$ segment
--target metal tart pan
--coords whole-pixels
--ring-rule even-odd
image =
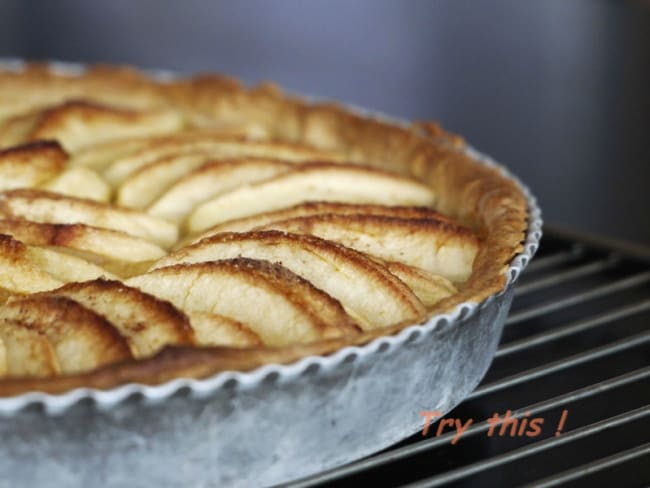
[[[202,380],[178,379],[156,386],[130,384],[109,390],[78,389],[59,395],[32,393],[0,399],[0,486],[35,486],[68,487],[101,485],[109,487],[180,486],[259,486],[286,482],[359,459],[390,446],[423,427],[422,409],[449,412],[475,389],[487,371],[495,353],[510,306],[518,277],[538,248],[542,225],[540,209],[527,188],[486,156],[468,148],[471,157],[496,168],[518,183],[528,200],[528,227],[523,251],[509,263],[506,288],[481,303],[464,302],[448,314],[436,316],[424,324],[407,327],[394,336],[381,337],[365,345],[344,348],[328,356],[310,356],[288,365],[269,364],[250,372],[227,371]],[[84,67],[56,64],[56,69],[80,72]]]

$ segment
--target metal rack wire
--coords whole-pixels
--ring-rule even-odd
[[[456,430],[451,428],[439,434],[435,423],[425,437],[420,431],[398,445],[361,461],[296,482],[292,487],[348,486],[371,482],[373,486],[402,486],[417,487],[452,486],[475,487],[532,484],[536,486],[650,486],[650,252],[642,248],[632,248],[557,231],[547,231],[538,255],[523,275],[493,364],[479,388],[464,402],[446,417],[474,422],[452,445]],[[521,428],[524,420],[543,419],[538,435],[525,435],[526,429],[491,429],[487,419],[497,412],[502,418],[508,409]],[[564,411],[566,422],[558,432],[559,421]]]

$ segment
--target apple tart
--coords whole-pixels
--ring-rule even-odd
[[[507,264],[521,249],[527,223],[526,200],[519,187],[496,169],[479,163],[470,156],[463,140],[432,123],[399,124],[359,114],[332,103],[312,103],[284,94],[272,83],[248,88],[229,78],[211,74],[164,81],[129,68],[97,66],[72,74],[57,72],[46,65],[29,64],[19,71],[0,70],[0,396],[34,390],[59,392],[78,387],[108,388],[130,382],[157,384],[176,377],[204,377],[226,369],[248,370],[269,362],[289,362],[311,354],[327,354],[348,345],[359,345],[448,311],[464,301],[480,302],[504,289]]]

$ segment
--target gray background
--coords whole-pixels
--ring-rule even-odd
[[[0,0],[0,56],[126,63],[188,72],[215,70],[232,74],[251,82],[271,78],[291,90],[328,97],[407,118],[436,119],[515,171],[538,195],[547,222],[650,244],[650,198],[647,188],[650,181],[650,3],[641,1],[555,0],[535,1],[507,0],[248,0],[227,2],[138,0],[100,1],[65,0],[48,2]]]

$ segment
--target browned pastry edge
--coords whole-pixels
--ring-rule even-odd
[[[365,162],[410,176],[430,186],[437,195],[437,209],[474,229],[484,241],[475,260],[472,274],[459,293],[441,301],[429,313],[429,317],[450,311],[458,304],[469,301],[478,303],[503,289],[506,282],[505,271],[515,255],[522,250],[527,226],[527,205],[525,197],[516,183],[501,175],[498,170],[479,163],[463,152],[464,146],[461,138],[443,131],[437,124],[417,123],[407,128],[355,114],[334,103],[309,104],[298,98],[285,96],[273,83],[247,88],[230,78],[214,75],[204,75],[168,83],[152,82],[132,69],[98,67],[89,69],[78,82],[92,87],[111,84],[103,81],[114,77],[118,82],[112,89],[123,88],[127,94],[132,86],[145,95],[149,85],[151,99],[165,99],[168,104],[187,112],[217,118],[226,125],[253,121],[265,128],[268,136],[342,152],[350,161]],[[268,363],[289,363],[308,355],[329,354],[345,346],[363,344],[383,335],[390,335],[411,324],[401,324],[349,337],[281,348],[203,348],[169,347],[152,358],[115,364],[88,373],[44,379],[0,379],[0,396],[8,396],[35,390],[56,393],[80,387],[105,389],[128,383],[159,384],[175,378],[203,378],[225,370],[247,371]],[[61,78],[45,70],[42,66],[30,65],[24,73],[0,76],[25,77],[47,82]]]
[[[18,145],[0,149],[0,161],[4,158],[10,158],[21,162],[28,161],[33,158],[40,158],[48,161],[52,161],[62,169],[63,163],[67,160],[68,155],[61,146],[59,142],[51,140],[42,140],[28,142]]]

